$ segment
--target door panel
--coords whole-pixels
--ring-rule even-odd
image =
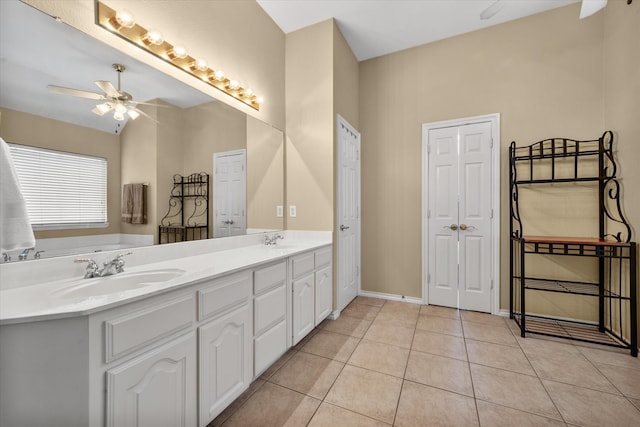
[[[470,125],[432,129],[428,133],[429,154],[428,159],[428,261],[428,303],[433,304],[489,312],[491,311],[491,190],[491,122]]]
[[[242,150],[228,152],[214,153],[214,181],[213,204],[214,211],[213,226],[214,237],[224,237],[246,234],[246,152]]]

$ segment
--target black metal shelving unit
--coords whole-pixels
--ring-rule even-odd
[[[563,138],[546,139],[528,146],[518,147],[512,142],[510,148],[510,317],[516,321],[524,338],[527,332],[601,344],[629,349],[632,356],[637,357],[638,350],[637,331],[637,260],[636,243],[631,240],[631,228],[623,215],[620,202],[621,188],[616,174],[617,168],[613,153],[613,133],[607,130],[599,139],[581,141]],[[523,234],[519,200],[519,189],[539,185],[562,185],[576,182],[593,183],[595,193],[597,185],[599,234],[592,238],[579,237],[531,236]],[[578,320],[562,319],[526,312],[527,295],[531,292],[559,293],[598,298],[597,324]],[[592,281],[557,280],[542,273],[527,275],[526,265],[528,257],[540,255],[559,257],[585,257],[597,263],[597,277]]]
[[[169,201],[169,208],[167,213],[160,222],[158,240],[158,244],[205,239],[209,238],[209,215],[208,211],[209,199],[209,175],[203,172],[184,176],[176,174],[173,178],[173,185]]]

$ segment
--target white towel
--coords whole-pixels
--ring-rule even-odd
[[[21,191],[18,179],[11,158],[9,145],[0,137],[0,247],[2,251],[9,251],[35,247],[35,239],[28,215],[25,201]]]

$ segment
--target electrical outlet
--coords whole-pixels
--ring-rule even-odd
[[[276,214],[277,217],[283,217],[283,206],[281,205],[277,205]]]
[[[297,213],[297,210],[295,205],[291,205],[290,208],[289,217],[293,218],[296,217]]]

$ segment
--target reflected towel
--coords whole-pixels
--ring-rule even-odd
[[[7,251],[31,248],[35,246],[35,240],[32,228],[29,219],[25,200],[22,194],[18,178],[13,165],[8,144],[0,137],[0,246],[2,251]]]
[[[122,214],[122,221],[126,223],[137,224],[147,224],[147,187],[143,184],[125,184],[123,187]]]

